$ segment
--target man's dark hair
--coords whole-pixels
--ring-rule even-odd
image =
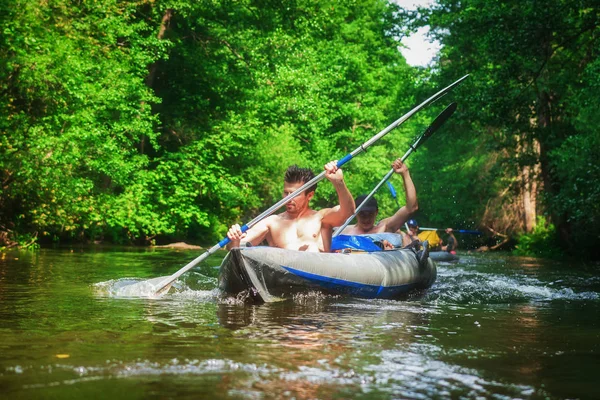
[[[300,183],[305,184],[311,180],[316,176],[310,168],[301,168],[294,164],[289,167],[286,171],[284,180],[288,183]],[[306,189],[304,193],[308,193],[316,190],[317,184],[316,182],[314,185]]]

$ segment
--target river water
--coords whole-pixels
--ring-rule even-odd
[[[274,304],[252,305],[221,296],[217,288],[218,266],[225,252],[215,255],[183,277],[166,297],[155,299],[115,297],[115,286],[137,279],[169,275],[197,256],[199,252],[130,248],[84,247],[0,253],[0,397],[10,399],[72,399],[95,398],[128,399],[439,399],[450,398],[513,399],[600,399],[600,388],[596,382],[600,368],[600,270],[599,266],[500,255],[462,254],[458,263],[438,263],[438,278],[433,287],[404,301],[370,300],[310,294]]]

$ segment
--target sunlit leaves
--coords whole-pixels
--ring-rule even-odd
[[[281,197],[281,178],[288,165],[295,163],[320,171],[327,161],[340,158],[410,109],[414,99],[412,71],[397,50],[397,8],[382,1],[363,0],[347,3],[301,0],[293,2],[243,0],[238,2],[165,0],[149,1],[102,0],[91,2],[16,2],[2,5],[3,34],[0,38],[0,105],[2,109],[0,151],[0,223],[25,231],[39,231],[42,239],[74,238],[78,240],[102,239],[120,242],[149,240],[155,236],[200,238],[204,243],[224,233],[227,225],[245,220]],[[359,163],[346,169],[354,191],[369,191],[376,173],[386,170],[414,132],[398,130],[392,139],[385,139]],[[325,182],[320,186],[315,203],[325,207],[337,201],[332,187]]]

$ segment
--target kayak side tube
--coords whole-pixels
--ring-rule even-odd
[[[430,252],[429,255],[430,258],[435,261],[447,262],[452,261],[458,261],[460,257],[456,255],[445,251],[437,251],[435,252]]]
[[[411,249],[403,249],[360,254],[319,253],[305,252],[267,247],[233,248],[222,262],[219,280],[219,288],[229,294],[235,295],[248,290],[253,298],[268,302],[298,293],[318,290],[333,294],[351,295],[356,297],[394,299],[414,289],[422,289],[430,287],[435,281],[437,275],[436,264],[430,259],[423,260],[420,265],[415,252]]]

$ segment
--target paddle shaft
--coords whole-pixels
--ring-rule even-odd
[[[406,114],[375,135],[351,152],[337,162],[337,168],[341,167],[353,158],[364,151],[373,144],[388,133],[403,123],[423,108],[435,101],[466,79],[469,75],[467,74],[450,85],[435,94],[414,108]],[[326,172],[322,172],[296,190],[296,191],[282,199],[248,223],[241,227],[241,231],[245,232],[263,219],[267,217],[309,188],[323,179]],[[165,280],[156,291],[156,296],[166,292],[172,283],[176,280],[183,274],[229,243],[230,239],[226,237],[206,252],[190,262]],[[405,156],[406,157],[412,151],[412,147]]]
[[[407,151],[401,159],[403,163],[409,155],[414,151],[427,139],[445,123],[457,108],[457,103],[452,103],[442,111],[424,132]],[[355,210],[354,214],[346,220],[344,224],[337,229],[333,236],[334,237],[338,236],[349,224],[373,196],[379,189],[394,173],[393,167],[375,187]],[[395,191],[391,192],[394,196]]]
[[[483,233],[482,232],[474,230],[463,230],[453,229],[453,232],[468,234],[473,234],[480,235]],[[443,228],[427,228],[419,227],[419,230],[428,231],[445,231],[445,229]]]

